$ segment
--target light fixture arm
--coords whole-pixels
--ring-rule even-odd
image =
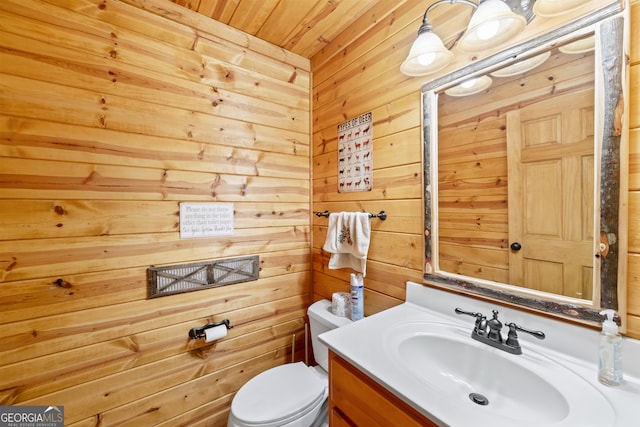
[[[430,11],[443,4],[465,4],[474,8],[477,9],[478,5],[468,0],[439,0],[428,7],[425,12],[423,16],[422,25],[419,30],[419,35],[421,30],[425,25],[429,25],[428,23],[427,16]]]

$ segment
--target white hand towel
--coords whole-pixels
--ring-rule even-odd
[[[353,212],[330,213],[326,239],[323,250],[332,253],[328,267],[330,269],[351,268],[366,277],[366,261],[370,238],[370,222],[369,213]]]

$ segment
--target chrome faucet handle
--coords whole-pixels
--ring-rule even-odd
[[[480,316],[484,317],[481,313],[471,312],[463,310],[459,308],[456,308],[455,311],[456,314],[462,314],[478,318]]]
[[[455,311],[456,314],[462,314],[474,317],[476,318],[474,329],[474,332],[482,335],[486,335],[487,324],[486,317],[481,313],[477,312],[471,312],[463,310],[459,308],[456,308]]]
[[[524,328],[514,323],[509,323],[505,326],[508,326],[510,328],[509,335],[511,336],[512,332],[517,338],[516,330],[519,331],[527,333],[531,335],[540,340],[545,339],[546,336],[545,336],[544,332],[540,331],[535,331]]]

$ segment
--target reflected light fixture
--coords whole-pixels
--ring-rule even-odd
[[[563,46],[559,46],[559,51],[566,54],[579,54],[589,52],[595,50],[595,36],[593,35],[586,38],[572,42]]]
[[[533,7],[533,11],[537,16],[546,17],[552,17],[564,14],[572,11],[587,3],[587,0],[537,0]]]
[[[425,11],[421,25],[418,31],[418,36],[414,42],[406,59],[401,66],[401,72],[406,75],[413,76],[419,76],[434,73],[443,69],[451,62],[454,56],[444,45],[441,39],[433,32],[433,28],[428,22],[427,16],[430,11],[443,4],[463,4],[476,9],[473,14],[465,31],[460,39],[458,50],[465,53],[477,53],[494,48],[511,39],[521,32],[527,24],[527,20],[523,15],[513,12],[512,8],[529,12],[526,8],[530,7],[536,0],[517,0],[480,0],[478,4],[468,0],[440,0],[430,5]]]
[[[543,53],[536,56],[521,60],[510,65],[497,70],[491,73],[492,76],[497,77],[509,77],[528,72],[541,65],[551,56],[551,50]]]
[[[460,97],[472,95],[479,93],[487,89],[491,86],[492,82],[491,78],[487,76],[481,76],[479,77],[470,79],[463,82],[458,85],[451,88],[445,90],[445,93],[450,96],[456,97]]]

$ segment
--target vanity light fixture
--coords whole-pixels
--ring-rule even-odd
[[[512,10],[524,10],[532,4],[535,0],[480,0],[478,4],[468,0],[439,0],[428,7],[424,13],[422,23],[418,31],[418,35],[411,48],[408,56],[401,66],[401,73],[410,76],[419,76],[434,73],[446,67],[452,60],[454,56],[452,52],[444,46],[443,42],[433,31],[433,27],[428,22],[427,16],[430,11],[443,4],[463,4],[474,8],[475,10],[466,29],[460,39],[457,49],[465,53],[476,53],[491,49],[511,39],[521,32],[527,24],[527,19],[522,15],[516,13]]]
[[[527,24],[526,20],[524,17],[513,12],[508,5],[501,0],[485,0],[480,2],[459,42],[458,51],[465,53],[475,53],[490,49],[500,45],[516,36],[523,31]]]
[[[442,40],[432,31],[432,26],[426,22],[426,13],[421,26],[418,32],[418,36],[412,45],[408,56],[401,66],[401,72],[406,75],[411,76],[418,76],[436,72],[444,68],[452,61],[454,54],[444,47]]]

